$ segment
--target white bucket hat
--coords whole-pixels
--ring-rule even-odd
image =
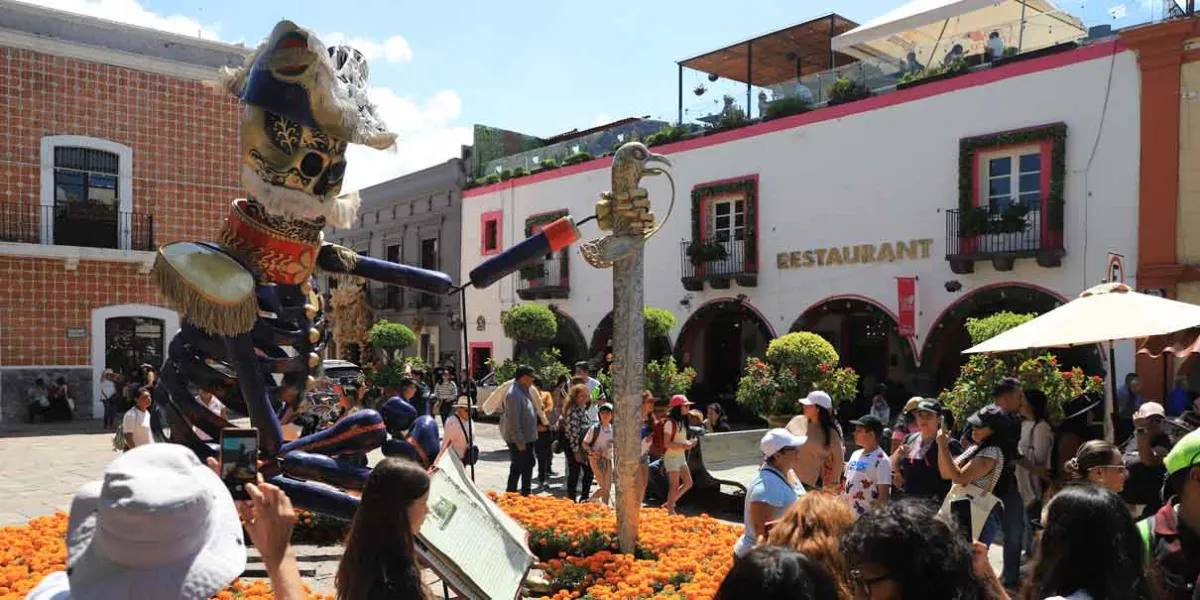
[[[239,516],[225,485],[213,471],[201,464],[190,450],[177,444],[153,444],[135,448],[113,461],[105,470],[103,480],[85,484],[74,497],[69,518],[67,539],[69,592],[74,600],[99,600],[117,598],[166,598],[186,600],[205,600],[217,594],[245,570],[246,553]]]

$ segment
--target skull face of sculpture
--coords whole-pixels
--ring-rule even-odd
[[[242,128],[242,140],[245,163],[267,184],[299,191],[324,199],[332,199],[340,193],[346,166],[345,156],[346,142],[332,138],[321,131],[258,108],[249,107]]]

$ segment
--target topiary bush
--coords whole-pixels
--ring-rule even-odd
[[[832,345],[821,336],[810,332],[793,332],[771,341],[768,346],[766,356],[768,362],[781,366],[790,368],[800,376],[809,375],[816,378],[821,364],[837,365],[839,361],[839,355]]]
[[[417,336],[410,328],[404,325],[387,321],[382,319],[372,327],[368,334],[368,344],[374,349],[384,354],[384,362],[391,362],[397,352],[401,352],[416,343]]]
[[[676,323],[676,319],[674,315],[671,311],[664,309],[652,307],[644,307],[644,325],[645,335],[649,338],[655,338],[665,336],[672,330]]]
[[[554,338],[557,333],[557,319],[553,313],[548,307],[538,304],[523,304],[515,307],[507,312],[502,321],[503,330],[506,336],[518,343],[526,343],[537,344],[546,342]]]

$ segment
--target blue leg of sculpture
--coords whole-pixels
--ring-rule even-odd
[[[284,474],[297,479],[321,481],[342,488],[356,490],[362,490],[371,470],[365,467],[349,467],[328,456],[296,451],[288,454],[282,460],[281,467]]]
[[[349,520],[353,519],[355,513],[360,503],[359,499],[338,490],[285,476],[280,475],[269,478],[268,482],[278,487],[285,492],[294,505],[324,515]]]
[[[253,341],[249,334],[242,334],[226,339],[227,352],[232,361],[252,424],[258,430],[259,446],[262,453],[269,457],[274,457],[278,452],[282,444],[282,432],[278,417],[272,407],[264,382],[264,375],[260,372]]]

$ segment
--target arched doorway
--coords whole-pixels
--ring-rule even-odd
[[[612,312],[610,311],[598,324],[593,333],[589,352],[592,364],[600,364],[604,362],[606,357],[612,350]],[[664,335],[654,338],[647,337],[645,341],[645,362],[660,360],[672,354],[673,348],[669,335]]]
[[[762,357],[768,344],[775,336],[769,324],[754,307],[744,301],[731,299],[713,301],[698,308],[684,324],[674,348],[675,359],[680,365],[693,367],[697,373],[692,390],[692,400],[702,404],[717,400],[732,413],[737,413],[735,399],[738,384],[748,357]]]
[[[1004,311],[1020,314],[1043,314],[1065,303],[1066,299],[1051,290],[1023,283],[1007,283],[977,288],[946,308],[934,323],[927,337],[921,353],[922,363],[919,380],[922,394],[934,394],[951,386],[969,357],[961,353],[972,345],[966,326],[967,319],[984,317]],[[1058,356],[1060,366],[1065,369],[1079,367],[1089,374],[1097,375],[1104,373],[1104,362],[1098,345],[1046,350]]]
[[[159,367],[162,363],[170,340],[179,328],[179,317],[175,311],[155,305],[129,304],[98,308],[91,312],[91,363],[93,370],[93,415],[103,415],[100,400],[100,383],[104,368],[110,368],[126,372],[144,363]]]
[[[912,395],[917,374],[914,345],[911,340],[899,336],[897,319],[890,311],[871,299],[854,296],[838,296],[821,301],[805,310],[792,324],[790,332],[807,331],[819,334],[830,342],[838,352],[843,365],[851,367],[860,375],[861,390],[868,398],[878,383],[887,383],[889,387],[889,400],[902,402]]]
[[[555,337],[548,342],[532,347],[528,347],[523,344],[515,344],[514,349],[514,356],[518,359],[529,351],[547,347],[559,349],[559,357],[563,364],[571,367],[577,362],[588,359],[587,352],[588,348],[586,340],[580,328],[574,319],[556,306],[550,305],[550,310],[556,317],[558,327]]]

